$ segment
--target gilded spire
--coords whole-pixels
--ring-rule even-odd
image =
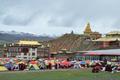
[[[85,29],[84,34],[88,34],[92,33],[91,26],[90,28],[90,23],[88,22]]]

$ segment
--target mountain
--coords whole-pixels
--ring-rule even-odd
[[[47,41],[53,39],[53,37],[46,36],[42,35],[37,35],[29,33],[20,32],[12,31],[0,31],[0,42],[11,42],[22,39],[27,39],[34,40]]]

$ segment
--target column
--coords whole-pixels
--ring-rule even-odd
[[[103,46],[104,48],[109,47],[109,42],[103,42]]]

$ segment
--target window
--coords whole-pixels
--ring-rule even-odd
[[[35,53],[32,53],[32,56],[35,56]]]
[[[28,53],[29,51],[29,49],[27,48],[22,48],[22,52],[24,53]]]
[[[35,48],[32,48],[33,51],[35,51]]]
[[[27,55],[27,53],[24,53],[24,55]]]
[[[27,59],[27,57],[24,57],[24,59]]]

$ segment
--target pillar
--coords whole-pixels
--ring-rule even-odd
[[[104,48],[109,47],[109,42],[103,42],[103,46]]]

